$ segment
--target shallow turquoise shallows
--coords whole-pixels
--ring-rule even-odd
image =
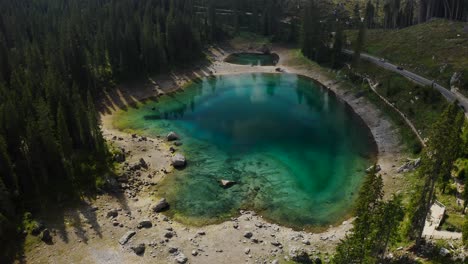
[[[114,124],[121,129],[133,129],[150,136],[164,135],[171,131],[177,132],[181,137],[183,144],[177,151],[184,154],[189,162],[185,169],[166,176],[162,183],[156,186],[156,197],[166,197],[172,207],[167,213],[179,221],[198,225],[218,222],[238,214],[239,209],[252,209],[270,221],[298,229],[319,227],[339,222],[349,214],[367,167],[375,161],[376,146],[369,129],[363,122],[347,105],[336,98],[334,94],[307,78],[289,74],[255,74],[221,76],[201,79],[188,86],[184,91],[162,97],[158,102],[148,102],[136,109],[130,109],[117,115]],[[218,184],[221,179],[238,182],[230,188],[224,189]]]
[[[226,62],[234,64],[246,65],[261,66],[273,66],[277,64],[280,57],[276,54],[250,53],[235,53],[230,55],[225,59],[225,63]]]

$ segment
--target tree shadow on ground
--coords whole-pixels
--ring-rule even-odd
[[[115,87],[105,89],[98,103],[98,109],[100,113],[104,115],[109,114],[117,110],[127,111],[131,107],[133,108],[138,107],[138,103],[144,102],[147,100],[155,100],[163,94],[170,93],[184,87],[186,83],[198,78],[206,77],[213,74],[212,63],[209,59],[219,57],[221,53],[225,53],[222,48],[215,47],[205,50],[205,58],[186,65],[179,65],[178,70],[174,70],[166,73],[137,78],[131,81],[123,82]]]
[[[87,245],[89,239],[95,236],[103,238],[102,228],[98,220],[98,214],[104,213],[102,208],[95,207],[92,202],[96,199],[95,195],[85,197],[78,201],[59,204],[57,206],[45,208],[32,213],[33,219],[44,224],[44,227],[51,231],[52,239],[51,243],[46,243],[40,240],[41,234],[34,236],[29,232],[16,233],[11,239],[14,243],[10,244],[9,254],[6,256],[0,256],[0,263],[26,263],[25,253],[31,251],[41,243],[51,246],[57,243],[64,243],[68,244],[73,237],[74,237]],[[120,189],[116,187],[105,191],[102,195],[114,200],[118,202],[120,207],[124,210],[129,210],[127,199]]]

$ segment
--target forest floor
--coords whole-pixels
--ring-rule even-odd
[[[373,134],[379,150],[378,162],[382,170],[386,193],[390,194],[402,189],[405,184],[404,175],[395,172],[407,159],[399,138],[398,131],[373,103],[346,88],[344,84],[334,79],[332,74],[298,56],[297,50],[282,46],[274,46],[272,50],[280,56],[280,63],[275,67],[246,66],[234,65],[222,62],[227,55],[235,51],[249,50],[250,43],[233,43],[229,45],[213,47],[207,51],[211,63],[197,66],[193,69],[155,77],[149,80],[122,85],[107,93],[102,102],[102,127],[105,138],[115,148],[125,149],[127,167],[119,169],[124,176],[118,177],[118,182],[111,182],[115,191],[99,195],[94,199],[86,201],[76,207],[65,210],[59,217],[41,217],[53,235],[53,243],[49,245],[41,242],[38,237],[28,235],[24,256],[19,262],[28,263],[185,263],[263,263],[270,263],[277,259],[281,263],[288,263],[302,252],[327,260],[335,247],[351,228],[352,219],[316,233],[297,231],[268,222],[254,212],[240,211],[239,216],[220,224],[198,227],[186,226],[168,219],[163,213],[154,213],[150,208],[159,200],[152,194],[161,178],[171,177],[170,146],[165,140],[165,135],[155,138],[146,138],[116,130],[112,124],[113,112],[135,106],[137,102],[155,99],[158,95],[180,89],[193,78],[218,74],[228,74],[262,72],[276,72],[276,68],[281,68],[285,72],[304,75],[313,78],[335,92],[337,96],[348,103],[369,127]],[[129,171],[128,167],[139,162],[143,157],[149,168]],[[119,239],[131,229],[137,233],[124,245],[119,244]],[[136,255],[131,248],[143,242],[146,247],[144,254]],[[149,220],[153,227],[138,229],[138,224],[144,220]]]

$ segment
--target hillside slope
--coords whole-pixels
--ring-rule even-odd
[[[399,30],[368,30],[365,45],[365,52],[377,56],[385,58],[394,63],[400,64],[406,68],[411,70],[426,77],[434,79],[443,85],[449,87],[451,78],[454,72],[464,72],[464,84],[461,85],[465,94],[468,94],[468,36],[467,23],[450,21],[439,19],[426,23],[417,25]],[[355,38],[356,32],[351,31],[347,34],[352,42]]]

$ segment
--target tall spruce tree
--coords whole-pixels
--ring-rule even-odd
[[[411,227],[408,231],[408,236],[416,240],[418,246],[422,243],[422,233],[424,228],[425,220],[429,212],[434,199],[435,187],[437,182],[441,182],[443,187],[446,183],[449,177],[454,163],[458,156],[461,144],[461,133],[464,121],[464,116],[457,105],[454,103],[448,106],[441,115],[439,119],[434,125],[431,132],[427,146],[422,157],[422,165],[419,171],[420,176],[423,181],[423,185],[419,186],[413,197],[410,211]]]
[[[356,218],[353,223],[353,228],[350,235],[347,235],[345,239],[341,241],[337,248],[332,262],[338,264],[359,263],[379,263],[383,258],[385,252],[390,244],[394,242],[400,222],[402,221],[404,215],[400,197],[394,197],[387,202],[383,201],[383,182],[381,176],[372,172],[367,175],[361,188],[357,202],[355,212]]]

